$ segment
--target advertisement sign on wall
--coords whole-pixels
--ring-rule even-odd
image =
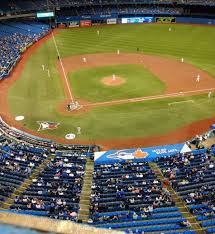
[[[115,18],[109,18],[111,19],[107,19],[107,24],[117,24],[117,19]]]
[[[76,16],[58,16],[56,17],[57,23],[64,22],[62,23],[67,23],[72,21],[89,20],[95,21],[96,20],[104,20],[106,21],[108,19],[116,19],[118,18],[118,14],[106,14],[104,15],[92,15]]]
[[[72,21],[71,23],[70,21],[68,27],[75,28],[75,27],[79,27],[79,21]]]
[[[144,23],[149,23],[153,22],[153,17],[133,17],[129,18],[122,18],[122,24],[137,23],[142,23],[146,22]]]
[[[157,17],[156,20],[156,22],[161,23],[175,23],[176,22],[176,18],[174,17]]]
[[[80,22],[80,26],[83,27],[91,27],[92,25],[92,21],[90,20],[81,20]]]
[[[150,162],[159,157],[165,156],[169,156],[173,155],[177,153],[182,153],[189,152],[192,150],[187,146],[186,142],[181,144],[171,145],[159,146],[147,148],[132,149],[126,150],[115,150],[99,152],[96,152],[94,156],[95,164],[100,164],[111,163],[109,164],[120,162],[126,160],[142,161],[146,161]]]

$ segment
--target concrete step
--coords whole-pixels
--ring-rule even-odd
[[[85,201],[90,201],[90,195],[88,196],[81,196],[80,199],[80,204],[82,200]]]
[[[80,206],[84,205],[88,205],[89,206],[90,205],[90,201],[88,200],[83,200],[85,201],[81,200]]]

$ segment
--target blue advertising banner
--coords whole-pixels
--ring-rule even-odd
[[[215,19],[201,18],[184,17],[176,17],[176,23],[182,23],[197,24],[203,24],[214,25],[215,23]]]
[[[65,23],[73,21],[88,20],[103,20],[101,19],[105,20],[113,18],[118,18],[118,14],[106,14],[104,15],[92,15],[76,16],[58,16],[57,19],[57,23]]]
[[[57,23],[68,23],[73,21],[88,20],[100,20],[115,19],[120,19],[121,24],[122,23],[126,24],[129,23],[147,23],[156,22],[156,18],[157,20],[159,19],[163,21],[165,20],[176,19],[176,23],[180,23],[197,24],[203,24],[214,25],[215,23],[215,19],[203,18],[182,17],[166,17],[160,16],[155,17],[147,16],[130,16],[130,15],[126,17],[126,15],[124,16],[121,15],[120,18],[118,14],[116,13],[111,13],[113,14],[96,15],[92,15],[74,16],[58,16],[56,17]]]
[[[146,148],[133,149],[125,150],[115,150],[99,152],[96,152],[94,157],[95,163],[96,164],[106,164],[104,163],[112,164],[126,160],[142,161],[146,161],[150,162],[159,157],[165,156],[169,156],[173,155],[177,153],[182,153],[189,152],[192,150],[187,146],[186,142],[181,144],[169,145],[161,146]]]

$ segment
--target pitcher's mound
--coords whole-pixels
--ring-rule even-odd
[[[104,85],[111,86],[117,86],[121,85],[125,83],[125,79],[121,78],[123,77],[115,76],[114,80],[112,76],[108,76],[110,77],[104,77],[101,81]]]

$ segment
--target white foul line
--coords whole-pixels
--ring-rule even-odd
[[[193,93],[206,92],[215,90],[215,88],[208,88],[206,89],[194,90],[182,92],[182,93],[186,94],[191,93]]]
[[[64,78],[66,82],[67,89],[69,93],[69,97],[73,103],[74,101],[74,99],[72,95],[70,87],[66,73],[63,65],[61,57],[59,51],[54,35],[52,30],[52,35],[55,46],[57,53],[57,54],[59,58],[60,64],[63,72]]]
[[[185,102],[190,102],[194,103],[194,101],[192,100],[183,100],[185,101],[180,101],[176,102],[168,103],[169,106],[176,104],[187,103]]]
[[[136,98],[124,99],[109,101],[93,103],[88,104],[84,105],[83,106],[83,107],[90,106],[100,106],[104,105],[119,104],[125,104],[130,102],[131,103],[140,102],[148,100],[164,99],[165,98],[178,97],[183,96],[190,93],[198,93],[211,91],[215,90],[215,88],[209,88],[207,89],[203,89],[187,91],[175,93],[164,94],[160,95],[150,96],[140,97]]]

